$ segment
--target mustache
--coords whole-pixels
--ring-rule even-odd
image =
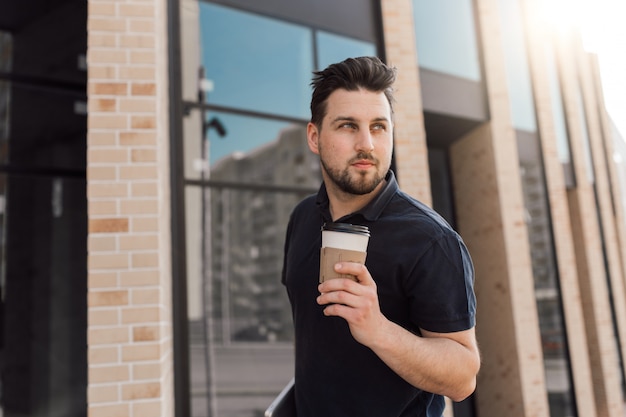
[[[370,153],[363,152],[359,152],[355,157],[351,158],[349,162],[350,164],[355,163],[358,161],[366,160],[372,162],[372,163],[377,165],[379,164],[379,160]]]

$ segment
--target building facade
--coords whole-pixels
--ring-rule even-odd
[[[478,308],[477,335],[483,361],[475,394],[461,403],[449,403],[445,417],[535,416],[556,417],[624,417],[626,397],[626,144],[605,110],[596,57],[584,51],[578,31],[559,25],[542,0],[271,0],[66,0],[53,3],[32,0],[0,3],[0,254],[0,416],[258,417],[293,375],[293,333],[290,307],[280,280],[285,229],[290,211],[299,200],[317,190],[321,180],[317,158],[307,150],[306,139],[311,72],[350,56],[376,55],[397,69],[393,168],[403,189],[440,212],[462,235],[474,259]]]

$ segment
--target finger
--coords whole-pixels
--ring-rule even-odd
[[[324,308],[323,312],[325,316],[336,316],[341,317],[349,322],[354,313],[355,309],[347,305],[339,304],[330,304]]]
[[[330,292],[322,293],[316,300],[319,305],[338,304],[352,307],[356,307],[358,304],[358,296],[349,292],[343,291],[332,291]]]
[[[374,282],[366,266],[363,264],[352,262],[340,262],[335,265],[335,271],[342,274],[347,274],[352,275],[357,277],[359,283],[366,285],[368,285]]]
[[[346,278],[332,278],[334,279],[329,279],[318,285],[318,289],[320,293],[326,293],[336,291],[346,291],[351,292],[358,291],[358,287],[354,287],[358,284],[354,280]]]

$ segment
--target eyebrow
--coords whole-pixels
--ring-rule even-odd
[[[339,116],[337,117],[331,121],[331,124],[334,124],[338,122],[348,121],[352,122],[356,122],[357,120],[356,118],[349,116]],[[370,123],[375,122],[390,122],[390,120],[384,116],[380,116],[375,118],[370,121]]]

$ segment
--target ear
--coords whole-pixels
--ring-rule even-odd
[[[315,154],[319,154],[319,149],[318,145],[319,137],[319,132],[315,124],[309,122],[307,126],[307,143],[311,151]]]

